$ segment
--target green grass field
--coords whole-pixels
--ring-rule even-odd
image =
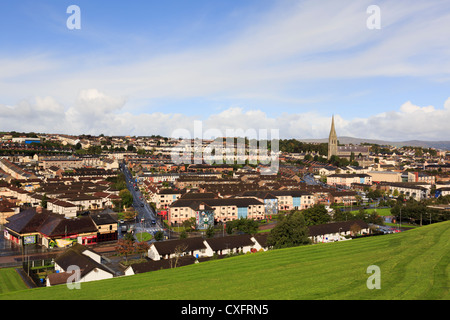
[[[354,300],[387,299],[449,299],[450,221],[398,233],[326,244],[321,244],[263,252],[206,262],[175,269],[163,270],[132,276],[81,284],[81,290],[70,290],[64,285],[47,288],[31,289],[0,294],[0,299],[140,299],[161,300],[165,299],[208,300],[279,300],[302,299],[350,299]],[[371,265],[377,265],[381,271],[381,289],[368,290],[366,282],[371,274],[367,274],[367,268]]]
[[[380,209],[366,209],[364,210],[368,213],[374,213],[372,212],[376,211],[378,215],[383,216],[390,216],[391,214],[391,209],[389,208],[382,208]],[[356,211],[351,211],[351,213],[356,214],[358,213],[357,209]]]
[[[14,268],[7,268],[5,269],[0,269],[0,294],[14,291],[27,289],[27,287],[20,276],[15,270]]]

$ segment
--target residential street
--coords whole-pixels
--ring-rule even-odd
[[[136,232],[147,232],[153,234],[158,231],[162,231],[166,233],[163,227],[161,222],[157,219],[156,214],[151,206],[147,202],[137,186],[137,182],[133,178],[129,170],[125,165],[121,165],[121,169],[125,176],[128,190],[130,191],[133,197],[133,206],[138,214],[134,225]]]

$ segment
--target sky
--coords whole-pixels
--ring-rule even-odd
[[[193,134],[195,121],[201,121],[203,131],[212,130],[225,133],[227,129],[241,130],[278,130],[280,138],[312,139],[328,137],[333,114],[338,136],[398,141],[411,140],[450,140],[450,42],[448,36],[450,28],[450,2],[443,0],[418,1],[332,0],[310,1],[280,0],[140,0],[126,1],[72,0],[1,0],[0,5],[0,131],[108,135],[154,135],[172,136],[184,128]],[[69,29],[67,23],[73,21],[74,12],[67,10],[72,4],[80,8],[80,29]],[[372,4],[378,7],[379,15],[367,10]],[[378,30],[367,26],[373,21],[379,22]]]

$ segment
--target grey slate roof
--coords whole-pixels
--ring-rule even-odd
[[[251,235],[243,234],[244,235],[239,235],[211,238],[205,239],[213,251],[223,250],[230,249],[238,248],[246,246],[253,246],[255,243],[251,239]]]
[[[190,251],[206,249],[206,247],[203,242],[203,238],[199,237],[193,237],[195,238],[190,238],[174,240],[165,241],[159,242],[155,242],[152,244],[156,249],[160,255],[172,254],[176,252],[177,247],[186,248],[183,252],[188,252]]]
[[[352,226],[356,223],[361,228],[363,229],[368,228],[368,224],[365,222],[361,220],[349,220],[351,221],[347,221],[316,225],[310,226],[308,227],[309,231],[309,236],[316,236],[329,234],[350,231]]]

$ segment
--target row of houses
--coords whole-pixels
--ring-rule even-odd
[[[0,168],[1,170],[15,179],[28,179],[33,178],[36,176],[34,174],[25,170],[24,170],[15,164],[10,161],[6,159],[2,158],[1,160],[0,158]]]
[[[197,237],[159,242],[153,242],[147,252],[147,262],[132,264],[124,269],[123,275],[127,276],[170,268],[174,268],[202,262],[215,258],[219,259],[234,254],[247,254],[272,249],[268,244],[268,233],[261,233],[253,235],[246,234],[212,238]],[[66,284],[74,277],[75,268],[79,271],[78,283],[108,279],[120,275],[103,264],[101,255],[83,245],[76,243],[54,259],[54,272],[48,275],[46,281],[47,286]],[[341,241],[347,236],[357,233],[370,234],[369,226],[360,220],[313,226],[309,227],[309,236],[313,243]]]
[[[171,203],[168,210],[168,215],[169,223],[175,224],[179,224],[188,219],[196,218],[197,224],[201,229],[206,228],[214,222],[224,222],[242,218],[257,220],[265,219],[268,215],[277,214],[279,210],[302,210],[311,207],[316,203],[315,198],[313,193],[301,190],[277,190],[269,191],[247,191],[237,196],[225,198],[221,198],[213,193],[197,193],[191,192],[183,194],[181,197]],[[206,218],[207,223],[203,227],[201,222]]]
[[[246,234],[222,237],[208,238],[195,237],[191,238],[152,243],[148,251],[148,255],[149,261],[141,264],[132,265],[125,270],[125,275],[131,275],[156,270],[162,267],[176,267],[175,263],[179,263],[183,265],[191,264],[199,260],[214,257],[220,258],[232,254],[242,253],[243,254],[261,251],[266,251],[271,248],[267,243],[268,233],[258,233],[260,234],[250,235]],[[365,234],[370,234],[370,229],[368,224],[361,220],[348,221],[312,226],[309,227],[309,237],[313,243],[320,243],[346,240],[345,236],[355,235],[356,233]]]
[[[354,184],[358,183],[361,184],[371,185],[374,183],[381,183],[385,182],[392,183],[408,182],[415,183],[422,183],[433,184],[436,182],[434,176],[421,172],[407,172],[385,171],[368,171],[365,173],[345,173],[339,174],[335,173],[333,174],[327,175],[327,184],[333,186],[338,185],[350,187]]]
[[[16,204],[19,206],[23,205],[31,207],[36,207],[41,205],[44,200],[47,204],[47,208],[55,213],[61,214],[67,217],[76,217],[79,212],[86,210],[99,210],[113,206],[114,201],[120,201],[119,192],[110,187],[108,183],[104,184],[89,182],[64,182],[60,181],[49,183],[40,183],[37,188],[31,188],[31,191],[28,191],[23,188],[16,187],[8,184],[4,185],[0,191],[0,195],[6,198],[15,199]]]
[[[55,167],[59,168],[63,170],[71,169],[81,169],[86,167],[90,167],[103,168],[107,170],[115,170],[119,168],[119,164],[117,159],[115,159],[104,157],[76,157],[72,156],[68,157],[41,157],[37,156],[38,165],[44,170],[50,169],[51,167]]]
[[[295,210],[304,210],[310,208],[319,203],[321,204],[340,203],[349,204],[355,202],[357,193],[353,191],[338,191],[327,189],[319,188],[315,190],[292,189],[278,190],[259,190],[245,191],[239,194],[224,198],[219,197],[217,194],[209,192],[204,193],[188,192],[183,194],[169,195],[174,197],[166,200],[169,224],[176,225],[192,218],[196,219],[198,228],[202,229],[206,228],[215,221],[224,223],[233,220],[243,218],[258,220],[264,219],[272,215],[278,214],[282,210],[286,211]],[[207,223],[203,226],[203,217],[206,217]]]

